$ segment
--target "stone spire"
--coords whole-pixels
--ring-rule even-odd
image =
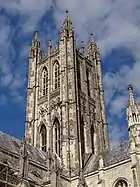
[[[74,29],[71,19],[69,17],[69,13],[67,9],[65,13],[65,18],[62,25],[61,30],[61,37],[64,37],[62,36],[66,37],[70,37],[74,35]]]
[[[139,138],[140,130],[140,113],[138,104],[135,101],[134,95],[133,92],[133,88],[130,84],[128,87],[129,93],[129,103],[127,108],[126,111],[128,126],[130,139],[131,141],[131,146],[133,150],[135,146],[136,145],[140,147],[140,136]]]
[[[84,42],[82,40],[80,46],[79,50],[84,56],[85,51],[84,46]]]
[[[140,109],[138,104],[136,103],[135,98],[133,93],[133,89],[132,85],[130,85],[128,86],[129,96],[129,101],[128,106],[126,110],[127,119],[129,132],[130,146],[131,150],[130,154],[131,156],[131,167],[133,175],[135,185],[133,186],[139,186],[140,182],[139,177],[139,173],[140,167],[139,169],[140,157],[139,158],[140,150]]]
[[[34,36],[32,42],[32,47],[36,47],[34,48],[40,47],[40,41],[39,40],[38,33],[39,32],[35,31]]]
[[[36,55],[40,55],[39,56],[41,59],[42,55],[41,43],[38,36],[38,32],[36,31],[35,31],[32,41],[32,43],[30,49],[30,58],[34,58]]]
[[[133,92],[133,88],[132,85],[130,85],[128,86],[129,94],[129,105],[134,106],[135,104],[135,100]]]
[[[89,37],[88,50],[88,57],[94,57],[95,59],[95,53],[97,50],[97,46],[94,40],[94,36],[92,32]]]
[[[129,103],[126,111],[127,115],[127,119],[128,121],[129,127],[139,122],[140,122],[139,120],[140,120],[139,118],[140,112],[139,112],[137,104],[136,104],[133,92],[133,88],[132,85],[130,85],[128,86],[129,96]]]

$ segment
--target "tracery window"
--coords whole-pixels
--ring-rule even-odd
[[[60,67],[58,61],[56,61],[54,65],[54,88],[56,89],[60,87]]]
[[[40,133],[41,137],[41,148],[45,153],[47,150],[47,131],[45,126],[44,123],[41,127]]]
[[[48,72],[47,68],[44,68],[43,73],[43,78],[42,76],[43,80],[43,96],[47,95],[48,91]]]
[[[88,96],[90,96],[90,86],[89,75],[89,71],[87,67],[86,72],[87,84],[87,88]]]
[[[60,124],[58,120],[56,119],[55,118],[54,127],[54,142],[55,140],[54,144],[55,148],[55,152],[60,156],[60,148],[61,150],[60,143]]]
[[[115,185],[115,187],[128,187],[128,185],[126,181],[124,180],[119,180]]]

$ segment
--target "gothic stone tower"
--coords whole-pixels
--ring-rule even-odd
[[[90,36],[88,47],[88,55],[85,55],[83,46],[79,49],[76,48],[74,33],[74,29],[71,21],[68,16],[68,11],[67,13],[60,31],[60,36],[59,47],[54,49],[49,41],[47,53],[45,57],[42,53],[41,45],[36,31],[30,50],[28,84],[27,102],[26,125],[26,138],[30,144],[41,149],[46,152],[50,148],[61,160],[65,169],[70,173],[78,168],[78,172],[83,168],[88,158],[92,155],[96,155],[108,148],[109,144],[108,139],[108,131],[106,119],[104,99],[104,94],[102,82],[102,77],[100,55],[92,34]]]

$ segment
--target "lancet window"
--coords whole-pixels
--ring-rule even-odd
[[[87,67],[86,72],[87,84],[87,88],[88,96],[90,96],[90,86],[89,75],[89,71]]]
[[[60,67],[58,61],[56,61],[54,65],[54,88],[57,89],[60,87]]]
[[[80,125],[80,129],[81,141],[81,145],[82,155],[84,155],[85,151],[85,141],[84,128],[84,123],[82,118]]]
[[[91,129],[91,143],[92,149],[92,153],[94,153],[94,128],[92,124]]]
[[[43,78],[43,96],[47,95],[48,91],[48,72],[47,68],[44,68],[43,73],[42,80]]]
[[[47,150],[47,132],[46,128],[44,124],[42,124],[40,132],[41,138],[41,149],[46,152]]]
[[[60,156],[61,147],[60,146],[60,124],[58,120],[59,119],[55,119],[54,124],[54,142],[55,140],[54,144],[55,148],[54,146],[55,149],[55,152]]]

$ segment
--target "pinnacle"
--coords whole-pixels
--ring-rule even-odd
[[[133,91],[133,87],[130,83],[128,86],[128,90],[131,91],[129,90]]]
[[[34,38],[34,40],[38,40],[38,33],[39,32],[35,31]]]
[[[133,86],[131,85],[128,86],[129,94],[129,101],[130,105],[134,105],[135,104],[135,100],[133,92]]]
[[[51,40],[49,40],[48,45],[51,46],[52,45]]]

